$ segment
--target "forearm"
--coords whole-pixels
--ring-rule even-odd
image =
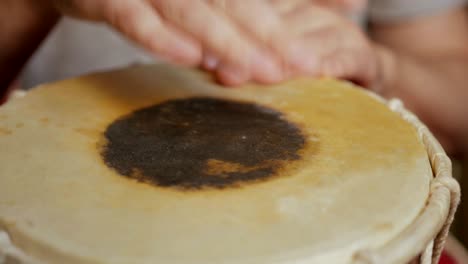
[[[0,96],[17,76],[28,59],[36,49],[57,21],[59,16],[50,8],[46,8],[42,1],[31,0],[2,0],[0,4],[0,73]]]
[[[380,61],[382,84],[381,92],[386,98],[396,97],[401,98],[407,107],[418,115],[431,129],[439,138],[449,152],[468,151],[468,76],[467,72],[468,66],[468,53],[460,52],[452,55],[447,54],[424,56],[414,56],[407,54],[397,53],[385,47],[377,47]]]

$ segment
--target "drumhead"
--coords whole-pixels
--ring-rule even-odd
[[[36,260],[51,263],[311,263],[348,263],[358,250],[379,247],[396,236],[418,216],[427,201],[432,173],[426,151],[414,128],[376,98],[349,83],[328,79],[299,79],[267,87],[251,85],[235,89],[218,87],[209,76],[197,71],[166,65],[150,65],[100,73],[46,85],[33,90],[26,97],[13,101],[0,109],[0,227],[9,234],[14,245]]]

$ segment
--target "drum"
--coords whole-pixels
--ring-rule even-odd
[[[298,79],[267,87],[251,85],[239,88],[222,88],[207,74],[194,70],[165,65],[147,65],[94,74],[37,87],[21,99],[14,99],[0,109],[0,227],[2,231],[0,250],[4,260],[25,263],[337,263],[436,263],[440,254],[459,199],[459,185],[452,179],[450,160],[428,129],[397,100],[388,102],[349,83],[328,79]]]

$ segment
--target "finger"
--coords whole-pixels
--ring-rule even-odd
[[[321,7],[311,5],[304,8],[299,8],[290,12],[285,18],[285,22],[290,29],[301,41],[296,43],[290,54],[288,62],[292,67],[294,71],[310,74],[316,74],[322,57],[326,56],[331,53],[339,47],[347,46],[351,42],[344,38],[350,34],[345,33],[347,27],[349,27],[341,17]]]
[[[204,69],[210,71],[214,71],[219,65],[220,64],[219,60],[213,53],[209,52],[205,52],[203,56],[202,67]]]
[[[315,51],[315,47],[308,40],[304,40],[307,35],[322,28],[332,25],[337,20],[331,15],[329,15],[330,11],[323,13],[324,8],[319,6],[312,0],[293,0],[289,1],[279,0],[269,0],[275,10],[281,14],[282,20],[290,35],[293,40],[287,50],[286,58],[283,62],[287,71],[285,75],[294,76],[300,74],[317,75],[320,60]]]
[[[336,14],[319,6],[313,5],[307,4],[309,5],[300,6],[283,15],[284,23],[288,26],[289,32],[295,36],[302,36],[307,33],[321,28],[326,27],[336,22],[337,18]]]
[[[323,28],[321,28],[309,33],[306,37],[306,41],[308,44],[309,52],[316,54],[317,58],[320,62],[319,71],[323,74],[333,77],[351,80],[363,85],[367,85],[375,76],[375,58],[373,49],[364,36],[358,29],[340,21],[338,19],[335,23]]]
[[[291,56],[289,61],[293,67],[294,73],[316,76],[326,75],[331,77],[347,79],[366,85],[373,79],[373,71],[376,67],[372,63],[373,56],[369,55],[369,49],[368,44],[364,37],[361,33],[351,22],[323,7],[308,4],[297,8],[284,15],[286,24],[303,40],[297,47],[295,56]]]
[[[163,23],[155,10],[147,2],[139,0],[137,1],[114,0],[108,2],[107,10],[105,16],[108,22],[128,37],[141,45],[160,57],[182,64],[191,65],[195,65],[201,63],[201,50],[198,43],[189,36],[182,34],[170,26]]]
[[[291,61],[293,67],[296,71],[310,75],[316,75],[325,74],[335,76],[340,72],[339,66],[334,65],[336,60],[329,60],[332,58],[336,58],[333,55],[343,50],[353,50],[354,47],[348,43],[355,41],[354,39],[350,40],[345,38],[350,35],[344,33],[342,28],[335,25],[332,25],[316,29],[304,36],[302,51],[307,56],[302,56],[302,60]]]
[[[281,0],[270,0],[269,2],[271,3],[273,7],[280,16],[281,16],[290,12],[293,10],[297,9],[299,6],[303,6],[307,4],[310,4],[311,0],[287,0],[289,1]]]
[[[366,52],[355,50],[348,50],[344,49],[335,52],[326,57],[324,57],[321,71],[323,75],[339,79],[343,79],[351,81],[363,87],[370,87],[372,81],[376,78],[375,65],[373,65],[373,58],[366,50]]]
[[[239,73],[239,69],[231,64],[226,64],[220,63],[218,67],[216,69],[216,76],[218,77],[218,81],[223,84],[227,86],[237,86],[249,81],[250,77],[251,76],[246,76],[245,74]]]
[[[260,69],[253,69],[251,75],[247,75],[243,74],[236,69],[233,65],[229,63],[225,63],[221,62],[216,69],[217,74],[220,82],[226,85],[232,86],[236,86],[249,81],[253,81],[259,83],[266,84],[270,84],[279,82],[283,80],[287,77],[289,72],[287,68],[275,75],[270,75],[278,70],[271,67],[276,67],[276,65],[265,66],[264,68]],[[265,54],[264,56],[269,56]],[[264,73],[268,72],[268,74]]]
[[[252,78],[261,82],[277,82],[282,80],[282,61],[285,56],[287,45],[290,40],[288,36],[288,32],[282,28],[283,25],[279,17],[268,2],[263,0],[255,0],[249,1],[249,5],[244,2],[235,0],[210,0],[209,2],[222,12],[226,13],[231,19],[257,43],[257,50],[256,55],[258,58],[253,58],[253,62],[251,65]],[[264,65],[256,65],[259,60]]]
[[[256,52],[255,45],[234,25],[231,22],[226,16],[218,13],[204,1],[182,0],[160,1],[162,0],[152,0],[152,3],[165,19],[200,42],[204,49],[209,50],[220,60],[229,64],[231,68],[235,69],[237,73],[242,79],[250,77],[250,60],[256,57]],[[266,63],[264,60],[257,63],[262,64]]]
[[[280,18],[268,2],[263,0],[252,0],[247,3],[235,0],[209,0],[208,2],[227,15],[235,21],[235,22],[252,36],[267,44],[275,37],[276,37],[281,33],[282,24]]]
[[[295,11],[299,9],[306,9],[313,6],[318,7],[326,8],[330,10],[336,11],[338,12],[346,10],[348,4],[344,2],[349,1],[362,1],[360,0],[292,0],[288,1],[280,0],[270,0],[275,9],[283,16]]]
[[[377,63],[373,48],[370,45],[358,32],[352,32],[353,29],[349,28],[344,25],[337,24],[316,31],[306,37],[307,49],[307,53],[314,54],[315,61],[311,68],[308,64],[302,64],[296,68],[297,72],[315,76],[325,76],[352,81],[364,87],[369,87],[377,77]]]
[[[288,13],[298,8],[305,7],[313,5],[317,6],[324,7],[331,10],[345,15],[365,10],[368,0],[292,0],[288,1],[280,0],[270,0],[270,2],[274,4],[275,8],[282,14]]]

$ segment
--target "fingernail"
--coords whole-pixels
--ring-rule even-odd
[[[208,70],[213,70],[218,66],[219,62],[219,60],[217,58],[210,54],[208,54],[204,56],[203,62],[203,66]]]
[[[284,77],[281,67],[275,62],[272,57],[261,51],[255,53],[253,60],[252,70],[256,78],[264,82],[278,82],[282,81]]]
[[[288,63],[299,70],[306,73],[316,73],[318,66],[317,60],[313,56],[312,51],[303,44],[299,42],[295,42],[290,45],[289,49],[289,53]]]
[[[245,82],[249,79],[249,76],[246,71],[244,71],[241,69],[237,67],[225,65],[221,65],[218,69],[218,76],[221,82],[226,85],[231,86],[236,86],[241,84]]]

